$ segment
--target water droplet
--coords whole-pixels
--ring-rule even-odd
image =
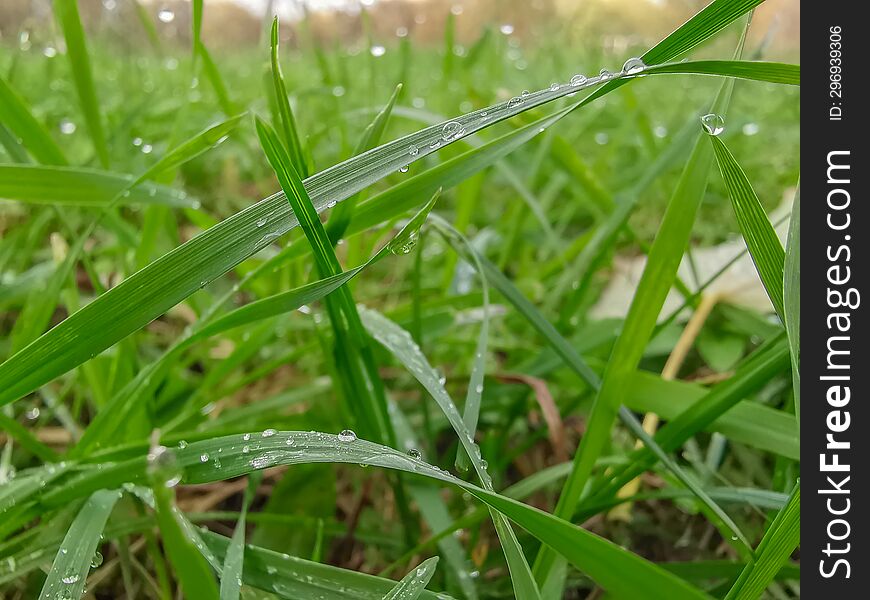
[[[573,87],[578,87],[583,85],[587,83],[588,79],[585,75],[581,74],[575,74],[570,80],[569,84]]]
[[[200,462],[204,463],[208,461],[209,459],[209,455],[206,453],[204,453],[200,455]]]
[[[146,457],[147,461],[147,471],[150,477],[155,481],[162,482],[165,487],[170,488],[178,484],[182,476],[182,470],[178,465],[174,453],[166,447],[161,445],[155,445],[150,448]]]
[[[377,58],[384,56],[386,50],[384,46],[379,45],[375,45],[370,48],[370,52],[372,56]]]
[[[600,145],[606,145],[609,141],[609,135],[604,132],[597,132],[594,137],[596,143]]]
[[[409,165],[403,165],[397,170],[401,173],[407,173],[409,170]]]
[[[647,68],[647,66],[641,59],[636,57],[632,57],[625,62],[623,66],[623,72],[630,75],[638,74]]]
[[[404,242],[400,244],[395,244],[391,246],[391,251],[397,255],[406,255],[410,253],[416,245],[419,235],[417,232],[412,232]]]
[[[559,83],[555,82],[554,82],[550,84],[549,89],[550,91],[554,92],[558,91],[561,87]]]
[[[426,569],[423,567],[418,567],[415,572],[415,574],[418,578],[423,576],[426,572]]]
[[[523,102],[523,98],[519,96],[518,96],[511,98],[508,102],[507,106],[510,108],[515,107],[519,105]]]
[[[480,394],[482,393],[484,388],[483,384],[478,384],[475,388],[475,392],[478,394]]]
[[[452,121],[445,124],[442,130],[442,139],[448,142],[462,137],[466,132],[465,128],[460,123],[455,121]]]
[[[478,570],[474,570],[470,572],[469,573],[469,577],[473,579],[475,579],[479,577],[480,576],[480,572]]]
[[[138,147],[142,145],[143,141],[144,140],[140,137],[136,137],[132,140],[132,144],[136,147]]]
[[[613,73],[611,73],[608,69],[604,68],[602,68],[599,72],[599,79],[602,81],[606,81],[612,78],[613,77]]]
[[[79,581],[80,577],[77,573],[71,572],[64,576],[61,580],[63,583],[68,585],[73,584]]]
[[[416,145],[411,145],[409,148],[409,155],[412,156],[416,156],[419,154],[419,150]]]
[[[61,133],[65,135],[69,135],[75,132],[77,128],[75,122],[65,118],[61,120],[59,127]]]
[[[273,575],[277,573],[277,568],[271,565],[270,565],[266,567],[266,570],[267,574]]]
[[[104,558],[100,551],[96,551],[92,559],[90,564],[91,568],[97,568],[102,565]]]
[[[483,458],[480,462],[481,467],[485,470],[486,469],[488,468],[488,462],[484,459]]]
[[[56,56],[57,55],[57,51],[54,47],[50,46],[46,46],[43,50],[43,55],[48,58],[52,58]]]
[[[356,441],[357,439],[355,432],[349,429],[343,429],[338,435],[338,440],[342,442],[346,442],[347,443]]]
[[[141,149],[142,153],[146,154],[150,154],[153,150],[153,149],[152,145],[146,143],[142,145]]]
[[[723,132],[725,125],[724,118],[720,115],[714,113],[710,113],[701,117],[701,122],[702,126],[707,133],[711,135],[717,136]]]
[[[752,122],[744,124],[742,128],[742,133],[747,136],[752,136],[756,135],[759,131],[759,124]]]
[[[275,435],[278,432],[274,429],[271,428],[264,430],[261,435],[263,438],[267,438]]]
[[[164,7],[159,10],[158,14],[158,18],[161,22],[166,23],[170,23],[175,19],[175,15],[174,11],[168,8]]]
[[[332,95],[335,97],[341,97],[345,95],[345,91],[346,91],[344,87],[339,85],[332,88]]]
[[[249,433],[245,433],[242,437],[243,440],[245,441],[249,441],[251,438],[251,434]]]
[[[407,454],[412,458],[416,460],[421,460],[422,456],[421,452],[417,449],[416,448],[412,448],[408,450]]]
[[[659,126],[654,127],[653,132],[655,136],[659,138],[663,138],[667,136],[668,132],[667,128],[664,126],[659,125]]]
[[[25,412],[25,418],[29,420],[37,420],[40,415],[40,408],[34,406]]]
[[[408,29],[404,26],[400,26],[396,29],[395,33],[397,37],[402,38],[407,37],[408,33]]]
[[[513,25],[508,23],[504,23],[506,24],[502,24],[499,28],[500,33],[504,35],[509,35],[513,34],[515,29]]]
[[[242,453],[245,454],[249,453],[250,451],[250,446],[248,445],[244,445],[242,449]]]

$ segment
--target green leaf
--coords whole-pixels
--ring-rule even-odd
[[[326,600],[345,600],[350,597],[362,600],[381,600],[395,585],[394,581],[367,574],[307,560],[248,544],[243,577],[246,586],[253,586],[289,600],[308,598],[322,598]],[[229,541],[226,537],[210,532],[204,532],[203,538],[208,547],[219,557],[225,554]],[[450,596],[423,591],[420,596],[426,600],[449,600]]]
[[[100,163],[106,169],[109,165],[109,153],[101,117],[97,94],[95,90],[91,66],[82,25],[76,0],[54,0],[53,6],[65,39],[73,80],[88,130]]]
[[[373,148],[379,144],[387,125],[397,99],[403,87],[399,84],[382,110],[378,112],[373,121],[367,126],[359,143],[352,154],[356,155],[361,154]],[[357,194],[348,198],[340,204],[336,206],[330,215],[327,225],[327,232],[334,245],[344,234],[352,218],[359,194]]]
[[[356,422],[368,435],[385,442],[392,442],[394,438],[386,407],[386,402],[380,377],[354,303],[347,286],[337,289],[335,300],[327,298],[327,306],[334,335],[334,349],[335,359],[339,364],[338,372],[345,399],[354,415]],[[256,128],[261,144],[293,210],[298,217],[307,240],[311,247],[319,273],[323,277],[339,274],[342,270],[326,231],[300,179],[293,166],[289,155],[273,129],[262,120],[256,119]]]
[[[245,532],[247,511],[256,493],[257,488],[262,478],[261,473],[257,472],[250,475],[242,503],[242,508],[232,537],[225,556],[221,575],[220,590],[220,600],[238,600],[243,579],[243,571],[245,547]]]
[[[570,522],[457,478],[440,469],[397,450],[361,439],[342,441],[336,435],[314,432],[284,432],[259,437],[254,444],[239,434],[194,442],[175,452],[178,464],[184,471],[183,483],[201,484],[237,477],[253,471],[281,465],[316,463],[343,463],[388,468],[422,476],[461,488],[504,515],[565,557],[571,563],[616,597],[656,600],[710,600],[708,595],[650,562]],[[112,486],[144,478],[145,458],[141,457],[124,462],[103,464],[69,481],[66,486],[44,495],[42,499],[48,506],[55,506],[81,495],[94,486]],[[220,455],[220,464],[209,459]]]
[[[231,99],[226,85],[215,62],[204,44],[200,43],[198,47],[198,54],[202,61],[203,73],[211,86],[217,98],[218,103],[225,115],[229,116],[239,112],[235,102]]]
[[[156,506],[156,518],[162,538],[163,546],[180,584],[184,597],[193,600],[219,600],[219,591],[210,567],[185,530],[184,517],[174,503],[172,489],[163,486],[163,482],[159,482],[153,489]]]
[[[0,165],[0,198],[31,204],[51,204],[102,207],[108,206],[118,194],[128,189],[136,180],[133,176],[117,174],[113,172],[84,168],[25,165]],[[149,183],[142,183],[129,190],[129,194],[117,200],[122,204],[157,204],[175,207],[195,208],[198,203],[184,193],[165,186]]]
[[[174,147],[138,177],[136,182],[141,182],[148,179],[152,179],[185,163],[209,151],[224,142],[229,135],[248,113],[241,113],[209,127],[186,141]]]
[[[279,23],[277,15],[272,22],[271,33],[271,67],[274,86],[280,118],[280,126],[285,146],[291,157],[291,163],[299,173],[301,178],[307,177],[309,173],[300,141],[298,130],[290,104],[279,61]]]
[[[424,561],[417,567],[413,569],[391,590],[383,598],[383,600],[416,600],[426,587],[434,574],[438,563],[438,557],[433,557]]]
[[[720,171],[728,189],[734,211],[743,237],[764,286],[776,312],[784,323],[783,291],[785,254],[779,239],[747,177],[726,146],[716,135],[708,135],[713,147]]]
[[[716,431],[736,442],[778,454],[794,460],[800,460],[800,441],[795,435],[795,417],[786,412],[768,407],[750,400],[744,400],[739,402],[706,427],[708,431]],[[656,413],[664,420],[672,420],[696,404],[703,403],[710,392],[703,387],[692,383],[665,380],[655,374],[638,370],[632,378],[624,402],[632,411]]]
[[[643,70],[642,75],[667,74],[696,74],[713,75],[774,83],[793,85],[800,85],[800,65],[758,61],[722,60],[701,60],[654,65]]]
[[[379,313],[369,309],[363,309],[360,313],[363,322],[370,334],[400,361],[435,400],[459,439],[460,446],[464,449],[485,490],[492,490],[492,480],[482,459],[479,446],[474,442],[473,434],[467,429],[464,421],[457,408],[443,386],[437,373],[431,366],[417,344],[409,333]],[[510,526],[498,512],[492,511],[492,518],[506,558],[517,598],[540,598],[539,592],[516,536]]]
[[[34,117],[22,98],[11,88],[4,78],[0,75],[0,123],[9,128],[33,157],[40,163],[54,165],[66,165],[67,161],[62,151],[49,134]],[[4,181],[6,177],[0,177],[0,181]]]
[[[116,490],[102,490],[94,493],[85,503],[70,526],[49,571],[39,597],[40,600],[54,600],[58,598],[76,599],[82,596],[87,581],[87,577],[99,545],[106,522],[115,504],[122,494]]]

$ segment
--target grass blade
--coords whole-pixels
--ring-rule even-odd
[[[303,179],[308,176],[309,172],[299,138],[298,130],[290,104],[280,65],[278,53],[279,47],[279,23],[277,15],[272,22],[271,33],[271,67],[274,86],[280,118],[280,128],[285,146],[291,157],[291,163]]]
[[[183,516],[174,504],[172,489],[165,487],[164,482],[157,482],[153,489],[156,506],[156,518],[162,538],[164,549],[178,579],[185,598],[196,600],[219,600],[219,591],[210,566],[185,531]]]
[[[371,149],[378,145],[385,131],[397,99],[403,87],[399,84],[382,110],[376,115],[374,119],[366,128],[360,141],[353,154],[358,155]],[[359,193],[348,198],[336,207],[330,215],[327,225],[327,232],[333,244],[337,243],[346,231],[354,212],[358,199]]]
[[[745,242],[764,286],[776,312],[784,323],[783,290],[785,253],[777,235],[747,177],[726,146],[716,135],[708,135],[713,147],[720,171],[728,189],[735,215]]]
[[[438,375],[430,365],[418,346],[409,333],[379,313],[365,308],[360,314],[365,325],[372,337],[385,347],[400,361],[435,400],[455,432],[485,490],[492,490],[492,482],[471,431],[466,428],[463,418],[443,386]],[[519,599],[541,598],[515,534],[502,515],[493,510],[492,517],[508,564],[515,593]]]
[[[243,579],[243,571],[245,547],[245,532],[247,512],[262,478],[261,472],[249,474],[249,479],[242,503],[242,509],[224,559],[220,585],[220,600],[238,600]]]
[[[109,165],[109,152],[103,127],[98,99],[95,89],[90,60],[76,0],[55,0],[53,6],[66,42],[71,71],[86,124],[100,164],[106,169]]]
[[[388,468],[422,476],[461,488],[510,519],[553,548],[616,597],[662,600],[709,600],[709,595],[651,563],[609,541],[557,517],[454,477],[446,472],[397,450],[358,438],[353,441],[342,441],[336,435],[314,432],[284,431],[261,437],[254,446],[239,434],[194,442],[175,452],[178,466],[184,471],[183,481],[191,485],[224,480],[273,466],[314,463],[343,463]],[[65,486],[44,495],[42,499],[47,505],[58,505],[86,493],[94,486],[113,486],[145,477],[146,460],[141,457],[119,463],[108,463],[68,482]],[[218,455],[222,458],[218,467],[209,457]]]
[[[394,581],[371,575],[311,561],[248,544],[243,577],[245,584],[267,591],[279,597],[294,600],[305,598],[322,598],[326,600],[344,600],[349,597],[365,600],[381,600],[395,585]],[[204,532],[203,538],[208,547],[219,557],[225,555],[229,542],[227,538],[212,532]],[[449,600],[449,596],[423,590],[420,596],[426,600]]]
[[[388,416],[381,382],[353,301],[347,287],[337,289],[338,298],[334,301],[326,300],[335,337],[334,346],[337,360],[343,361],[345,369],[340,370],[345,398],[359,425],[369,435],[383,441],[394,441],[394,435]],[[256,124],[257,132],[265,152],[312,248],[317,268],[322,277],[340,274],[342,269],[324,227],[293,166],[289,155],[270,126],[258,118]],[[360,402],[352,402],[358,395],[362,397]]]
[[[0,123],[7,127],[37,161],[44,164],[57,165],[66,165],[67,161],[62,151],[49,134],[34,117],[22,98],[11,88],[4,78],[0,75]],[[0,176],[0,181],[6,179]]]
[[[791,85],[800,85],[800,66],[791,64],[758,61],[722,60],[700,60],[653,65],[643,70],[643,75],[666,74],[695,74],[714,75],[766,82]]]
[[[145,183],[127,190],[135,180],[133,176],[117,174],[113,172],[84,168],[26,165],[0,165],[0,198],[31,204],[52,204],[78,206],[106,207],[120,194],[126,190],[130,192],[117,201],[123,204],[159,204],[173,207],[196,208],[196,201],[184,193],[159,184]]]
[[[39,596],[40,600],[53,600],[57,598],[79,598],[83,594],[88,575],[107,520],[115,504],[122,494],[116,490],[102,490],[96,492],[86,501],[68,530],[49,571]]]
[[[761,597],[765,590],[800,543],[800,483],[798,482],[795,486],[786,505],[779,512],[760,543],[755,553],[755,560],[746,566],[726,596],[726,600],[751,600]]]
[[[416,600],[426,587],[434,574],[438,563],[438,557],[432,557],[422,562],[419,566],[412,570],[388,593],[383,598],[383,600]]]

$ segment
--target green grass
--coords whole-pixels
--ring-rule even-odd
[[[113,30],[84,28],[75,1],[54,3],[63,49],[56,57],[38,51],[55,34],[36,27],[31,48],[0,48],[0,597],[95,597],[190,598],[585,598],[603,591],[612,598],[798,598],[799,488],[789,477],[799,458],[799,203],[796,199],[784,248],[768,214],[798,182],[799,66],[759,58],[744,34],[759,0],[716,0],[656,44],[615,53],[542,29],[535,46],[489,29],[462,49],[462,15],[445,15],[444,40],[428,45],[412,36],[381,41],[368,14],[361,16],[364,46],[323,47],[305,35],[288,48],[275,20],[264,47],[224,51],[202,33],[204,2],[192,2],[190,44],[180,46],[137,2],[128,24],[148,45],[124,45]],[[772,307],[745,306],[722,295],[673,381],[660,375],[707,286],[728,282],[727,270],[698,273],[696,258],[706,247],[734,239],[753,262]],[[646,263],[625,318],[596,318],[595,305],[622,259],[645,255]],[[699,117],[711,111],[725,116],[723,133],[705,136]],[[656,431],[644,431],[638,416],[652,410],[666,422]],[[618,69],[633,55],[647,63],[639,74]],[[641,475],[641,488],[628,499],[619,490]],[[614,520],[610,509],[629,505],[630,521]],[[674,291],[684,306],[675,314],[664,305]]]

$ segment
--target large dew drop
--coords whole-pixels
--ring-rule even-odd
[[[586,76],[582,74],[575,74],[570,80],[569,84],[573,87],[578,87],[583,85],[589,80]]]
[[[177,462],[174,453],[166,447],[161,445],[156,445],[151,448],[147,455],[147,473],[154,481],[162,483],[165,487],[170,488],[176,486],[180,481],[182,477],[182,471]]]
[[[338,435],[338,440],[342,442],[348,443],[353,442],[357,440],[357,436],[353,430],[346,429],[341,431]]]
[[[701,122],[702,126],[707,133],[714,136],[717,136],[723,132],[725,127],[725,123],[724,119],[721,115],[714,113],[710,113],[701,117]]]
[[[452,121],[445,124],[442,130],[442,139],[448,142],[462,137],[466,132],[465,128],[457,121]]]
[[[628,59],[623,66],[623,71],[625,74],[632,75],[638,74],[647,68],[647,65],[640,58],[634,57]]]

